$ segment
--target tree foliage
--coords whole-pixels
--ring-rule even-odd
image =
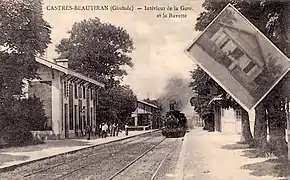
[[[50,42],[50,25],[43,19],[42,6],[42,0],[37,0],[33,1],[29,0],[25,0],[21,1],[17,0],[1,0],[0,3],[0,120],[1,118],[0,124],[1,128],[0,137],[8,137],[9,144],[23,144],[32,139],[28,119],[31,120],[30,113],[22,108],[23,103],[18,99],[16,99],[14,95],[22,95],[23,80],[37,78],[37,64],[35,57],[39,55],[42,55]],[[23,119],[26,112],[26,119]]]
[[[49,128],[47,125],[48,118],[47,117],[44,110],[42,101],[39,98],[35,97],[30,97],[27,99],[22,99],[20,102],[21,109],[21,113],[19,113],[20,117],[18,118],[21,119],[23,121],[28,123],[28,127],[30,131],[34,131],[41,130],[39,131],[48,130]]]
[[[109,123],[118,122],[123,123],[123,124],[127,122],[131,116],[131,113],[135,110],[136,106],[137,97],[136,96],[130,88],[129,86],[116,86],[105,90],[101,90],[99,97],[98,116],[102,122],[111,122]]]
[[[0,137],[5,137],[6,141],[11,145],[24,145],[29,144],[35,142],[30,131],[37,130],[46,130],[45,123],[46,125],[47,119],[43,107],[42,103],[39,98],[33,97],[35,98],[24,99],[16,101],[12,98],[10,99],[6,99],[6,101],[0,105],[1,110],[0,117],[1,121],[0,122]]]
[[[85,20],[75,23],[69,33],[69,37],[61,40],[60,44],[56,46],[56,51],[60,54],[59,58],[69,59],[69,67],[90,77],[104,82],[106,85],[119,84],[123,76],[128,75],[124,67],[126,66],[133,67],[132,58],[128,55],[133,51],[133,41],[125,29],[121,27],[117,27],[108,23],[103,23],[97,18],[93,19]]]
[[[30,79],[36,77],[37,64],[35,60],[35,56],[43,54],[50,40],[50,26],[42,17],[42,1],[38,0],[34,1],[25,0],[23,1],[13,0],[9,1],[3,0],[0,3],[0,75],[0,90],[2,91],[1,95],[4,96],[8,93],[11,94],[19,94],[22,86],[22,82],[23,78]]]

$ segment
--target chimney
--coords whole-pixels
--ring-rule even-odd
[[[55,60],[56,64],[57,64],[63,67],[68,68],[68,59],[57,59]]]

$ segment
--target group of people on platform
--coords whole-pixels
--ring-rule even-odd
[[[102,122],[99,126],[99,136],[103,138],[105,138],[109,135],[107,134],[110,134],[110,136],[118,136],[119,130],[119,125],[118,123],[114,123],[110,125],[111,124],[107,125],[109,124],[103,122],[103,124]]]

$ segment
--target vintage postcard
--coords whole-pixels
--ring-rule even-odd
[[[241,106],[247,110],[253,109],[281,79],[288,71],[290,67],[290,60],[264,35],[240,13],[232,5],[228,5],[215,19],[187,50],[189,53],[208,74],[218,82],[220,86],[224,88]]]
[[[288,161],[289,147],[286,120],[289,115],[289,95],[290,84],[288,72],[290,65],[288,58],[290,50],[290,19],[290,2],[284,1],[190,0],[16,0],[0,0],[0,179],[73,180],[209,180],[286,179],[288,174]],[[263,106],[257,106],[279,83],[286,81],[276,97]],[[224,89],[235,101],[226,101],[220,96]],[[237,107],[237,101],[243,108]]]

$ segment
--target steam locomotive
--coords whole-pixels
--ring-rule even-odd
[[[164,127],[162,130],[162,135],[167,137],[170,138],[175,138],[182,137],[185,135],[187,128],[187,120],[184,113],[181,113],[180,111],[173,109],[175,108],[170,108],[170,111],[166,113],[166,117]]]

